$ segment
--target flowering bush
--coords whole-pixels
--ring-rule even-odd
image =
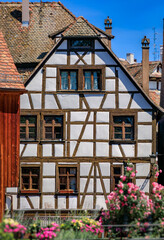
[[[60,230],[59,225],[55,223],[51,223],[50,227],[42,228],[41,229],[38,233],[36,233],[37,240],[38,239],[43,240],[47,240],[55,238],[57,236],[56,232],[59,232]]]
[[[25,227],[17,222],[18,221],[14,221],[14,220],[10,218],[8,219],[4,219],[3,222],[5,224],[3,232],[4,230],[4,232],[13,233],[15,236],[17,232],[18,233],[21,235],[24,235],[27,229],[25,228],[27,227]]]

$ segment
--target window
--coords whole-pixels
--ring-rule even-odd
[[[31,190],[29,191],[39,192],[39,184],[40,168],[38,167],[22,167],[21,170],[21,191],[27,191]]]
[[[89,39],[73,39],[71,40],[70,41],[70,48],[73,49],[77,49],[79,48],[82,49],[80,48],[85,49],[83,48],[87,49],[91,49],[93,46],[93,40]]]
[[[51,140],[62,140],[63,138],[63,116],[59,115],[54,115],[56,116],[44,116],[44,132],[43,130],[44,139]]]
[[[36,116],[21,116],[20,119],[20,140],[35,140],[36,138]]]
[[[113,190],[117,187],[117,183],[118,184],[120,180],[120,176],[123,174],[123,170],[122,165],[116,165],[112,167],[112,190]]]
[[[113,116],[113,139],[116,140],[134,140],[134,117],[132,116]]]
[[[73,70],[61,70],[60,74],[61,82],[60,80],[61,84],[61,90],[77,90],[77,71]]]
[[[101,89],[100,85],[101,79],[101,71],[99,70],[84,70],[84,90],[99,90]]]
[[[60,193],[64,192],[62,193],[69,192],[76,192],[77,190],[77,168],[75,167],[59,167],[59,191]]]

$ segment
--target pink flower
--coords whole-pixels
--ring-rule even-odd
[[[132,171],[133,169],[134,168],[127,167],[127,171]]]
[[[162,170],[160,168],[159,173],[162,173]]]
[[[134,177],[135,175],[135,173],[133,171],[131,174],[131,177]]]
[[[158,177],[159,175],[158,171],[157,173],[156,171],[155,177]]]
[[[123,190],[121,188],[119,191],[120,194],[123,194]]]

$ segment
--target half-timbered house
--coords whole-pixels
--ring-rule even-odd
[[[51,211],[57,209],[64,210],[69,209],[95,209],[106,208],[105,198],[115,187],[124,171],[125,163],[130,160],[138,172],[134,182],[149,195],[150,185],[152,180],[150,155],[156,154],[156,129],[157,119],[161,109],[155,106],[143,89],[125,68],[111,49],[111,22],[109,18],[104,22],[108,33],[95,27],[82,17],[78,17],[71,25],[50,35],[56,42],[53,47],[36,68],[25,84],[28,93],[21,95],[20,142],[20,179],[19,188],[13,194],[14,209]],[[143,45],[144,52],[147,54],[149,43],[148,39],[144,38]]]

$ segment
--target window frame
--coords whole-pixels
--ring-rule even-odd
[[[114,185],[116,185],[115,181],[115,177],[118,177],[124,174],[124,168],[123,164],[111,164],[111,184],[110,188],[111,190],[109,191],[114,191],[114,190],[116,186]],[[118,167],[121,168],[121,173],[119,174],[114,174],[114,168],[117,168],[115,167],[119,168]]]
[[[60,69],[60,87],[61,91],[77,91],[78,89],[78,69]],[[68,73],[68,89],[63,89],[61,88],[62,84],[61,73],[63,71],[67,71]],[[71,84],[70,77],[70,72],[76,72],[76,78],[77,88],[75,89],[70,89],[70,82]]]
[[[86,91],[98,91],[102,90],[102,70],[100,69],[84,69],[83,72],[83,90]],[[85,72],[91,72],[91,89],[85,89]],[[99,81],[98,84],[99,88],[98,89],[94,89],[94,79],[93,72],[94,72],[98,71],[96,72],[100,71],[100,79],[97,81]]]
[[[40,191],[41,183],[41,179],[40,166],[36,165],[27,165],[29,166],[25,165],[21,165],[20,170],[20,192],[23,193],[39,193]],[[33,168],[37,168],[39,173],[38,176],[38,189],[23,189],[22,184],[23,186],[23,179],[22,168],[26,168],[30,169],[30,173],[31,172]],[[32,176],[34,176],[30,174],[29,176],[30,180],[30,185],[32,185]]]

